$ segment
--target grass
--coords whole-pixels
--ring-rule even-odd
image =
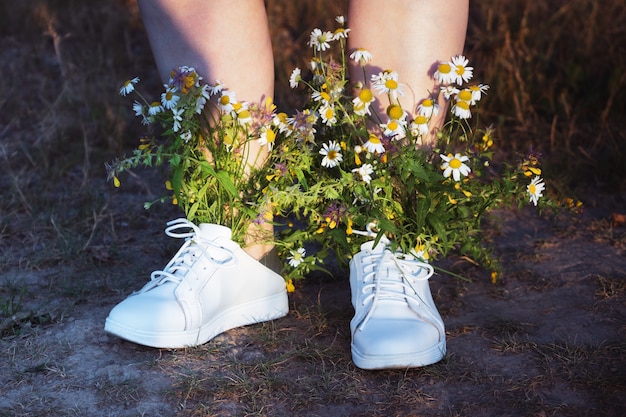
[[[177,244],[161,237],[162,222],[177,215],[175,207],[157,206],[144,213],[142,203],[162,193],[162,178],[157,172],[130,178],[122,190],[105,183],[103,163],[133,148],[142,129],[116,90],[125,79],[137,75],[155,91],[160,84],[136,5],[132,0],[92,1],[88,7],[80,0],[1,2],[0,8],[0,233],[0,322],[18,314],[19,320],[2,329],[4,364],[16,385],[34,387],[52,380],[59,392],[76,383],[63,359],[53,357],[53,324],[62,324],[78,303],[102,304],[137,287],[136,277],[170,256]],[[534,324],[495,317],[485,323],[463,324],[449,329],[450,354],[441,363],[420,370],[373,372],[360,371],[349,361],[349,299],[338,302],[312,282],[298,289],[310,296],[292,301],[292,313],[285,321],[236,330],[204,346],[183,352],[162,351],[151,366],[172,379],[166,401],[177,405],[178,415],[339,415],[410,416],[418,410],[425,415],[456,416],[477,415],[544,416],[617,415],[626,383],[623,368],[624,345],[613,341],[587,345],[572,341],[536,342]],[[480,117],[494,122],[501,144],[498,152],[515,157],[532,146],[544,152],[546,173],[557,190],[588,197],[584,190],[625,190],[626,131],[624,122],[626,81],[626,13],[622,0],[494,1],[473,2],[466,49],[480,79],[491,85]],[[298,106],[301,99],[287,87],[292,67],[306,65],[308,30],[333,26],[334,15],[345,14],[346,1],[267,1],[276,55],[276,101],[284,110]],[[100,406],[135,404],[148,391],[142,380],[132,377],[116,382],[96,377]],[[0,415],[81,415],[80,410],[62,406],[51,392],[14,405],[0,401]],[[519,373],[455,355],[454,348],[471,339],[496,359],[519,358],[528,360]],[[604,273],[595,276],[597,302],[614,304],[616,313],[624,294],[624,276]],[[452,306],[441,306],[445,315],[459,314],[469,305],[465,294],[478,284],[457,282],[443,289],[442,296],[455,299]],[[558,403],[548,393],[562,388],[585,394],[590,406]],[[553,286],[531,270],[521,268],[515,277],[536,290],[548,290]],[[614,229],[603,223],[590,226],[595,237],[614,239]],[[524,258],[526,262],[545,262],[543,245]],[[0,384],[0,399],[11,388]],[[610,401],[604,410],[596,405]],[[139,348],[133,355],[147,355]]]

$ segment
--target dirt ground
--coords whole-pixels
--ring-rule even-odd
[[[284,319],[227,332],[201,347],[184,350],[152,350],[104,334],[103,322],[112,306],[146,281],[151,270],[165,264],[179,243],[161,234],[165,220],[177,213],[168,206],[144,211],[129,196],[109,191],[106,214],[97,226],[99,230],[81,262],[31,266],[26,258],[0,272],[3,283],[3,300],[8,300],[8,283],[27,285],[24,293],[13,293],[22,303],[16,315],[3,318],[0,345],[0,416],[159,416],[194,415],[353,416],[370,415],[425,416],[622,416],[626,408],[626,255],[626,227],[612,224],[611,215],[624,207],[626,195],[614,194],[591,199],[580,217],[541,218],[532,209],[499,211],[491,217],[488,233],[502,259],[506,275],[501,284],[491,284],[487,273],[458,258],[441,261],[437,264],[471,278],[471,283],[440,273],[430,283],[447,328],[448,354],[442,362],[422,369],[372,372],[355,369],[350,360],[349,321],[352,313],[347,277],[339,271],[335,279],[314,277],[300,284],[290,300],[292,312]],[[25,242],[15,239],[11,250]]]

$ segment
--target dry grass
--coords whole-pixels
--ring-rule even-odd
[[[0,406],[0,415],[81,415],[80,409],[60,404],[54,395],[70,389],[62,381],[72,381],[71,366],[52,354],[53,346],[43,337],[50,323],[65,324],[65,316],[85,304],[99,305],[138,286],[136,277],[171,255],[173,246],[159,235],[163,221],[177,214],[174,208],[160,206],[142,213],[141,204],[162,191],[158,172],[132,179],[123,190],[115,191],[104,180],[103,163],[132,148],[141,130],[116,88],[128,77],[138,75],[156,91],[159,82],[138,11],[133,1],[30,0],[0,3],[0,195],[0,315],[5,371],[23,390],[54,379],[50,395],[28,396],[28,401]],[[349,302],[324,299],[315,282],[301,287],[311,298],[292,299],[292,314],[278,325],[270,323],[229,333],[202,347],[183,352],[155,353],[150,366],[173,380],[165,400],[175,405],[180,415],[343,415],[400,416],[419,415],[542,416],[617,415],[626,382],[623,368],[624,344],[612,343],[585,344],[559,340],[549,343],[533,340],[535,328],[524,321],[501,319],[450,328],[451,354],[439,364],[418,370],[370,373],[357,370],[349,360],[349,336],[346,329],[351,313]],[[477,70],[477,77],[492,86],[480,116],[497,126],[502,153],[525,152],[530,144],[544,151],[559,185],[568,190],[584,179],[587,185],[623,190],[626,154],[625,104],[626,82],[626,12],[622,0],[508,1],[487,0],[473,3],[466,51]],[[302,100],[289,89],[287,80],[294,66],[303,66],[309,52],[306,43],[310,28],[333,26],[333,16],[345,13],[346,1],[306,1],[267,0],[276,54],[277,102],[285,109],[296,107]],[[115,403],[129,410],[146,395],[146,387],[134,376],[117,379],[98,374],[95,383],[99,393],[94,402],[102,407]],[[496,363],[474,363],[453,353],[470,335],[496,358],[530,358],[518,373],[501,370]],[[617,310],[624,295],[623,275],[597,274],[597,299]],[[604,410],[585,408],[585,403],[565,405],[554,401],[560,389],[579,390],[594,404],[613,402]],[[458,283],[441,291],[458,302],[444,314],[455,315],[467,307],[464,295],[474,284]],[[521,266],[517,277],[535,290],[553,289],[536,272]],[[333,283],[339,294],[345,295],[345,286]],[[10,387],[0,385],[0,399]],[[60,350],[71,353],[71,341]],[[614,319],[625,330],[623,318]],[[153,355],[140,350],[132,355]]]

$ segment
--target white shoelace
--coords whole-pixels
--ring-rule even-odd
[[[363,284],[362,293],[367,295],[362,301],[362,305],[368,309],[367,313],[359,326],[359,331],[363,329],[372,316],[379,302],[383,300],[401,303],[410,307],[423,305],[430,314],[430,307],[422,300],[413,284],[418,281],[428,280],[433,274],[434,270],[432,266],[427,263],[412,259],[402,259],[387,249],[380,253],[374,253],[366,257],[363,269]],[[427,270],[425,275],[422,271]]]
[[[141,291],[146,291],[167,282],[179,283],[190,273],[193,266],[202,256],[214,263],[220,265],[227,265],[235,262],[235,257],[231,251],[205,238],[200,235],[200,229],[194,224],[183,218],[168,221],[165,232],[169,237],[187,239],[174,256],[162,270],[156,270],[151,273],[151,279]],[[179,232],[180,229],[186,229],[186,232]]]
[[[367,312],[357,329],[362,330],[370,319],[380,300],[388,300],[401,303],[410,307],[423,305],[429,314],[437,321],[430,308],[420,297],[417,290],[413,285],[414,282],[428,280],[434,273],[433,267],[426,262],[422,262],[410,256],[406,258],[400,258],[401,253],[394,254],[390,250],[386,249],[379,253],[373,253],[364,258],[364,262],[362,280],[363,286],[361,290],[363,294],[368,294],[362,301],[363,308],[370,304]],[[355,234],[371,237],[376,237],[375,224],[371,223],[366,226],[366,232],[355,230]],[[386,246],[391,243],[383,234],[378,243]],[[426,274],[422,274],[422,270],[426,270]]]

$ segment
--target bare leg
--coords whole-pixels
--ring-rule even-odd
[[[139,0],[140,9],[160,75],[166,82],[172,69],[181,65],[193,66],[208,83],[218,80],[237,95],[238,100],[256,103],[274,95],[274,68],[272,50],[267,18],[263,0],[231,1],[227,0]],[[249,159],[259,164],[265,160],[266,150],[254,140],[250,144]],[[249,254],[258,259],[270,249],[272,245],[258,245],[251,241],[245,249]]]
[[[428,92],[435,92],[435,83],[432,78],[433,66],[438,60],[445,60],[462,52],[466,34],[469,4],[468,0],[352,0],[349,4],[349,16],[348,25],[352,30],[349,37],[349,48],[364,48],[373,54],[373,62],[366,68],[368,77],[388,68],[397,72],[401,83],[405,84],[404,96],[399,98],[404,109],[414,111],[417,104],[428,96]],[[441,127],[444,112],[440,112],[440,117],[432,117],[430,126],[432,130]],[[389,103],[385,99],[378,101],[378,111],[382,115]],[[352,64],[351,71],[359,80],[362,72],[361,68]],[[440,98],[440,104],[445,104]]]

